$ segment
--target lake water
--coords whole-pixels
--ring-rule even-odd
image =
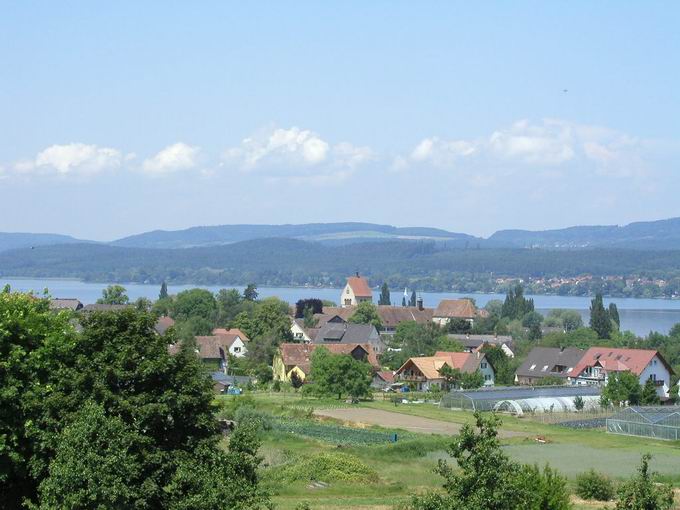
[[[652,331],[667,333],[673,325],[680,322],[680,300],[620,298],[606,298],[604,303],[615,302],[619,310],[622,328],[643,336]],[[51,296],[62,298],[76,298],[85,304],[94,303],[100,296],[107,283],[93,283],[64,279],[36,279],[0,278],[0,285],[9,284],[13,290],[40,292],[47,288]],[[339,303],[341,290],[325,288],[272,288],[262,287],[258,289],[260,297],[276,296],[290,303],[294,303],[301,298],[313,298],[326,299]],[[545,314],[552,309],[560,308],[577,310],[583,316],[584,322],[588,323],[590,298],[583,297],[532,295],[537,311]],[[421,292],[426,307],[436,307],[440,300],[448,298],[473,297],[479,307],[483,307],[491,299],[502,299],[506,296],[499,294],[470,294]],[[134,284],[124,284],[131,301],[141,297],[157,299],[160,285]],[[215,292],[224,286],[171,285],[167,288],[171,294],[192,288],[200,287]],[[401,305],[403,292],[392,292],[392,303]],[[374,302],[378,300],[379,292],[375,291]],[[243,287],[232,286],[242,291]]]

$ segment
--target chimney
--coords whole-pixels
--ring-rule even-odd
[[[420,311],[424,310],[424,305],[422,296],[419,296],[417,300],[417,307]]]
[[[356,276],[357,278],[360,277],[359,271],[356,271]]]
[[[478,349],[476,352],[476,356],[478,360],[480,357],[480,353]]]

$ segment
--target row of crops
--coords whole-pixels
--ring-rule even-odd
[[[371,445],[384,444],[403,439],[409,435],[402,433],[398,434],[371,430],[359,429],[330,424],[321,423],[310,420],[290,419],[280,418],[282,419],[275,419],[272,425],[272,430],[294,434],[324,441],[335,444],[350,445]]]

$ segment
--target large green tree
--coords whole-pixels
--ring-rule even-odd
[[[346,354],[332,354],[324,347],[318,347],[311,355],[311,366],[309,391],[321,396],[337,396],[338,400],[345,396],[356,398],[364,397],[370,395],[370,386],[372,378],[372,370],[369,364],[355,359],[351,356]]]
[[[386,282],[382,285],[378,304],[381,305],[391,305],[391,300],[390,291],[388,286]]]
[[[126,293],[126,289],[120,285],[110,285],[102,290],[102,297],[97,300],[97,303],[101,304],[105,304],[120,305],[129,303],[129,298]]]
[[[590,326],[598,335],[599,339],[609,339],[612,332],[612,321],[608,311],[604,307],[602,295],[598,293],[591,302],[590,311]]]
[[[510,460],[501,447],[497,435],[497,430],[500,420],[493,414],[484,415],[478,411],[475,415],[477,432],[469,423],[463,426],[460,434],[449,447],[448,452],[456,460],[457,468],[451,466],[441,459],[436,472],[444,478],[444,492],[432,492],[413,497],[410,508],[414,510],[567,510],[571,508],[565,480],[548,467],[541,471],[536,467],[521,465]]]
[[[214,295],[210,291],[203,289],[195,288],[180,292],[176,295],[172,305],[171,315],[175,320],[184,321],[194,318],[199,318],[214,324],[217,308],[217,303]]]
[[[639,405],[642,397],[642,389],[640,385],[638,377],[629,371],[623,372],[613,372],[608,375],[607,383],[602,392],[601,399],[603,403],[617,405],[617,406],[626,404],[633,405]]]
[[[368,301],[364,301],[359,303],[354,313],[349,317],[348,321],[352,323],[363,324],[371,324],[376,327],[379,331],[382,329],[382,323],[376,305]]]

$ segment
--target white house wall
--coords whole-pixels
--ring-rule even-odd
[[[665,385],[657,387],[657,394],[661,397],[668,397],[670,389],[670,381],[671,377],[669,372],[661,360],[656,355],[650,362],[648,366],[644,369],[640,376],[640,384],[644,385],[650,376],[654,375],[656,380],[663,380]]]

